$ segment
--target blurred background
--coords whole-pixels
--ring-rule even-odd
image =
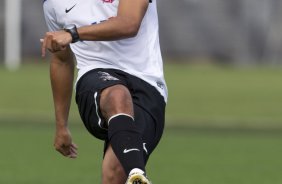
[[[237,184],[282,184],[282,178],[280,173],[282,169],[281,149],[282,137],[282,88],[281,84],[282,74],[282,0],[180,0],[176,1],[158,0],[160,28],[160,40],[164,58],[166,78],[169,90],[169,98],[166,117],[166,130],[158,149],[154,152],[148,165],[148,174],[154,183]],[[0,0],[0,142],[1,148],[0,157],[0,183],[10,184],[35,183],[49,184],[54,183],[100,183],[100,168],[103,144],[93,138],[87,133],[80,120],[75,103],[72,104],[69,121],[74,140],[79,146],[79,158],[73,161],[63,158],[53,150],[54,121],[52,95],[50,87],[48,58],[41,58],[39,39],[47,32],[42,10],[42,1],[26,0]],[[18,25],[16,17],[20,17]]]
[[[164,56],[188,58],[205,58],[215,60],[219,62],[239,64],[281,64],[281,44],[282,40],[281,31],[282,24],[281,17],[282,1],[278,0],[238,0],[234,1],[230,0],[179,0],[175,2],[167,0],[159,0],[159,9],[161,37],[162,47]],[[35,57],[39,55],[38,39],[44,35],[46,28],[42,12],[42,1],[23,0],[21,4],[21,42],[22,48],[21,55],[25,58]],[[0,1],[0,38],[4,41],[5,18],[5,0]],[[0,59],[4,60],[4,42],[0,42]],[[10,12],[14,15],[14,12]]]

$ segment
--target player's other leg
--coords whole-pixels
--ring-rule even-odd
[[[144,172],[139,169],[134,169],[130,172],[128,178],[121,164],[113,151],[111,146],[109,146],[106,151],[103,162],[102,167],[102,183],[105,184],[151,184],[144,174]]]
[[[126,180],[127,177],[125,172],[120,162],[113,151],[112,147],[110,146],[109,145],[105,152],[104,159],[102,165],[102,184],[124,184]]]

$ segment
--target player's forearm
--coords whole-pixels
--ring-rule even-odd
[[[73,58],[68,58],[68,61],[63,61],[55,57],[52,57],[52,59],[50,67],[50,77],[53,95],[54,104],[55,108],[56,124],[57,129],[68,127],[67,126],[70,106],[71,104],[71,100],[73,88],[74,70],[74,63],[72,59]]]
[[[78,29],[78,33],[81,40],[98,41],[105,41],[116,40],[133,37],[139,32],[139,28],[147,10],[148,6],[148,0],[134,0],[136,1],[128,0],[123,0],[119,2],[119,6],[117,16],[111,18],[101,23],[89,26],[82,27]]]
[[[136,23],[130,21],[125,18],[119,17],[115,17],[111,19],[99,24],[95,25],[82,27],[78,29],[78,33],[81,40],[96,41],[109,41],[116,40],[133,37],[138,33],[139,25]]]

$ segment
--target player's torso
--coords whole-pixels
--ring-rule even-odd
[[[158,23],[156,6],[156,2],[154,0],[149,6],[141,25],[138,33],[135,37],[131,38],[108,42],[106,41],[80,41],[70,45],[77,59],[77,66],[79,70],[78,78],[88,71],[94,68],[110,68],[119,69],[136,76],[146,81],[157,88],[166,99],[167,93],[165,83],[163,76],[161,55],[159,47],[158,30]],[[78,27],[101,23],[117,15],[119,0],[46,0],[51,1],[56,15],[56,24],[61,28],[69,24],[74,24]]]
[[[158,28],[156,8],[152,6],[155,3],[150,3],[149,7],[143,20],[138,33],[136,37],[109,42],[105,41],[81,41],[70,45],[77,59],[79,69],[92,65],[107,67],[113,67],[123,69],[128,69],[143,72],[149,69],[148,73],[152,71],[152,66],[148,63],[150,59],[161,63],[159,56],[155,56],[158,48]],[[57,24],[62,28],[66,25],[74,24],[78,27],[96,24],[99,24],[117,15],[119,0],[49,0],[53,2],[53,7],[55,11]]]

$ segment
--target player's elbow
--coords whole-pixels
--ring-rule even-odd
[[[126,32],[127,36],[130,37],[135,37],[138,33],[139,29],[139,25],[132,25],[128,26],[128,28]]]
[[[123,30],[123,32],[124,36],[129,38],[131,37],[135,37],[138,33],[140,27],[140,23],[137,21],[131,20],[127,20],[124,25]]]

